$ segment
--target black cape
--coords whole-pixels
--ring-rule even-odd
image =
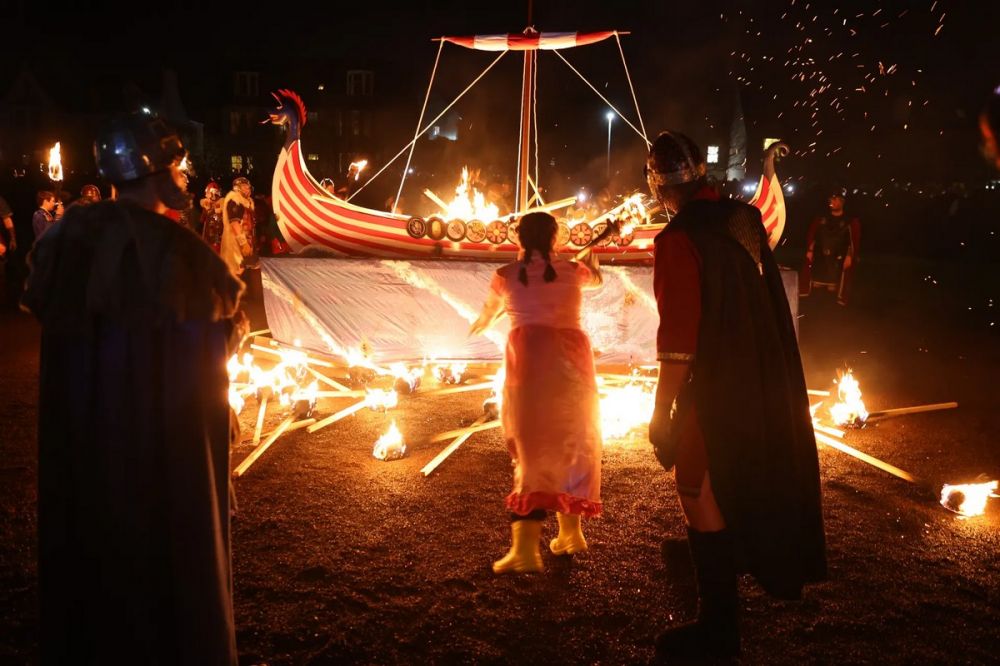
[[[758,209],[728,198],[719,201],[696,200],[687,204],[662,233],[685,232],[701,256],[701,318],[697,351],[690,378],[678,398],[678,419],[693,403],[706,444],[712,488],[725,521],[737,539],[745,568],[773,597],[798,598],[804,583],[826,578],[825,541],[822,521],[818,459],[805,382],[792,317],[778,267],[769,247]]]
[[[197,236],[168,219],[128,203],[104,202],[72,209],[36,245],[32,252],[32,273],[23,302],[41,321],[39,432],[39,559],[42,663],[236,664],[229,537],[229,413],[225,364],[234,313],[244,286]]]

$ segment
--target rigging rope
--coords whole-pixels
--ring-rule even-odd
[[[648,148],[652,144],[645,135],[630,121],[603,95],[557,50],[551,51],[557,56],[579,77],[623,120],[638,134],[643,138]]]
[[[484,77],[509,50],[504,50],[498,54],[496,58],[449,104],[432,120],[421,130],[417,134],[415,138],[405,146],[360,187],[347,198],[347,202],[351,200],[382,173],[397,159],[413,145],[425,133],[441,118],[473,87]]]
[[[439,42],[439,47],[433,67],[432,72],[421,111],[418,120],[413,141],[411,143],[405,166],[403,170],[401,179],[397,194],[392,206],[391,212],[395,214],[397,210],[399,202],[415,148],[418,133],[423,121],[432,87],[438,67],[445,40]]]
[[[648,146],[650,144],[646,132],[632,81],[629,72],[618,32],[616,31],[614,34],[622,59],[623,65],[635,106],[643,137]]]

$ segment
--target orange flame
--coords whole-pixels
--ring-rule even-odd
[[[995,498],[1000,496],[996,494],[999,485],[997,479],[986,483],[955,485],[944,485],[941,491],[940,503],[946,508],[957,513],[964,518],[982,515],[985,511],[987,499],[991,497]]]
[[[61,160],[61,151],[60,142],[57,142],[49,151],[48,170],[49,179],[55,182],[59,182],[63,180],[63,170]]]
[[[406,454],[406,447],[401,434],[393,419],[389,430],[376,441],[373,451],[373,456],[378,459],[383,461],[401,458]]]
[[[859,384],[849,368],[838,382],[838,402],[830,408],[831,417],[836,425],[853,425],[858,426],[863,425],[868,416],[863,400]]]
[[[499,208],[494,204],[486,202],[485,195],[470,184],[470,176],[468,167],[463,167],[461,180],[455,191],[455,197],[447,205],[447,213],[450,219],[490,221],[496,219],[499,215]]]
[[[349,168],[349,174],[354,171],[354,176],[355,182],[359,180],[360,173],[367,167],[368,161],[366,160],[362,160],[350,163]]]

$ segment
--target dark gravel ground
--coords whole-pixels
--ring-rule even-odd
[[[684,558],[662,558],[661,539],[685,533],[671,478],[657,466],[641,436],[607,445],[604,461],[605,516],[585,525],[591,551],[571,559],[545,556],[546,574],[495,578],[488,566],[508,548],[509,532],[501,502],[510,485],[510,466],[498,430],[475,435],[427,480],[418,471],[443,445],[427,442],[433,434],[469,423],[480,415],[483,393],[434,398],[411,396],[392,414],[411,448],[407,458],[386,464],[370,457],[373,443],[389,424],[388,416],[366,411],[317,433],[295,432],[282,437],[235,486],[240,506],[233,530],[238,641],[244,663],[644,663],[652,657],[652,635],[668,625],[690,618],[696,608],[692,575]],[[906,483],[823,446],[820,453],[830,568],[829,581],[809,588],[802,603],[778,602],[765,597],[749,578],[743,581],[744,663],[997,663],[1000,633],[1000,500],[992,500],[985,516],[964,521],[942,508],[928,490]],[[847,312],[807,302],[801,324],[803,355],[810,387],[829,388],[838,366],[853,365],[870,409],[957,400],[958,410],[899,418],[847,434],[847,443],[938,485],[971,481],[980,472],[1000,477],[1000,414],[996,381],[1000,368],[998,338],[980,294],[945,292],[925,280],[925,266],[872,261],[860,277],[866,288]],[[0,663],[32,663],[37,644],[35,559],[37,327],[26,315],[0,314],[1,419],[0,472]],[[242,444],[233,454],[238,462],[251,448]],[[937,277],[946,284],[948,271],[939,267]],[[259,303],[250,303],[257,321],[261,315]],[[255,411],[252,402],[244,418],[246,426]]]

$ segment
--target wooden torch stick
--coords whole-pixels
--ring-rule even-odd
[[[333,414],[319,421],[308,427],[308,432],[313,433],[325,427],[357,412],[364,408],[367,404],[367,400],[361,400],[356,403]]]
[[[498,419],[460,429],[445,432],[431,438],[430,442],[437,442],[444,441],[460,437],[466,433],[471,434],[501,426],[501,421]]]
[[[256,445],[260,444],[262,430],[268,401],[268,397],[264,396],[261,401],[258,410],[258,416],[253,439],[253,444]]]
[[[292,424],[294,419],[294,415],[289,415],[274,431],[247,456],[233,472],[233,476],[238,478],[247,472],[247,471],[254,463]]]
[[[808,395],[824,397],[830,397],[830,391],[808,389],[807,392]]]
[[[268,354],[274,357],[280,358],[281,354],[273,349],[253,343],[250,344],[250,349]],[[321,367],[335,367],[333,364],[322,360],[307,356],[305,360],[307,365],[313,365]]]
[[[432,395],[443,395],[482,390],[489,390],[492,386],[494,382],[481,382],[479,383],[469,384],[431,390],[429,391],[421,391],[420,394],[425,396]]]
[[[855,449],[821,432],[816,432],[815,435],[818,441],[869,464],[890,474],[906,481],[917,484],[922,484],[919,480],[911,474],[901,469]]]
[[[368,393],[364,390],[348,390],[344,391],[339,390],[335,391],[316,391],[316,398],[335,398],[358,397],[365,397]]]
[[[900,408],[882,410],[873,412],[869,414],[868,419],[891,417],[926,412],[951,409],[958,408],[958,402],[947,402],[945,403],[939,403]]]
[[[433,201],[436,205],[440,207],[443,213],[447,213],[449,209],[447,204],[438,196],[434,192],[429,189],[424,189],[423,194]]]
[[[319,381],[339,391],[351,391],[348,387],[307,366],[306,371]]]
[[[440,464],[460,447],[474,432],[468,431],[458,437],[434,458],[422,468],[421,473],[426,477],[430,475]],[[476,426],[481,424],[487,419],[487,415],[483,414],[477,420],[473,422],[472,426]]]
[[[814,428],[817,432],[821,432],[827,435],[841,439],[845,436],[845,432],[843,431],[819,424],[814,424]]]

